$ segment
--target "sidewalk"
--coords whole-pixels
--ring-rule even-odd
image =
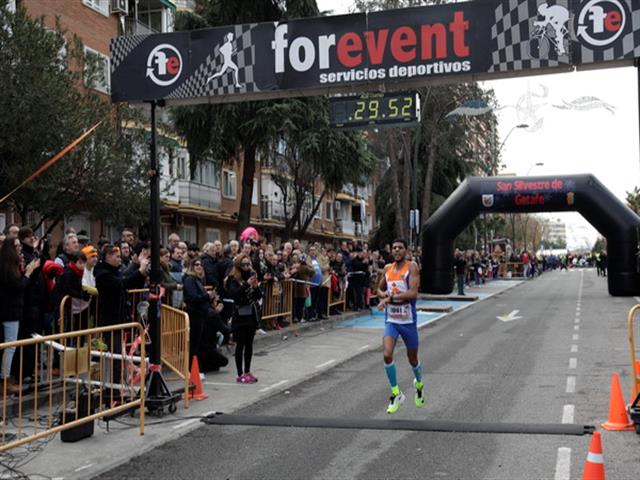
[[[367,313],[360,312],[319,322],[301,324],[297,327],[298,337],[289,329],[271,332],[256,338],[253,372],[260,380],[254,385],[236,384],[232,357],[229,365],[221,371],[207,374],[202,386],[209,398],[203,401],[193,401],[186,411],[180,403],[175,415],[165,414],[164,418],[146,417],[145,435],[140,437],[136,418],[122,416],[119,422],[111,422],[110,430],[107,434],[104,422],[97,422],[94,435],[77,443],[62,443],[57,435],[39,453],[30,455],[31,461],[19,469],[28,476],[42,474],[55,479],[85,479],[103,473],[144,453],[199,427],[201,422],[195,417],[217,411],[229,413],[248,406],[276,393],[285,392],[296,384],[303,382],[364,352],[380,349],[382,325],[379,320],[372,326],[349,322]],[[503,292],[522,283],[518,281],[502,281],[498,280],[477,288],[471,287],[465,292],[470,296],[479,296],[477,301],[456,302],[452,312],[436,313],[419,327],[450,316],[463,309],[470,308],[478,302]],[[447,302],[439,299],[432,301]]]

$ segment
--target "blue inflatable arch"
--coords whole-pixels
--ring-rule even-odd
[[[592,175],[576,175],[570,176],[538,177],[471,177],[465,180],[423,226],[423,236],[422,249],[423,253],[421,290],[428,293],[447,294],[453,290],[453,254],[455,238],[481,213],[515,213],[577,211],[607,239],[608,269],[608,290],[612,296],[631,296],[640,295],[640,276],[638,264],[640,217],[625,205]]]

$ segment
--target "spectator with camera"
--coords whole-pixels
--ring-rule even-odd
[[[238,375],[236,381],[243,384],[255,383],[259,380],[251,372],[251,364],[253,353],[253,343],[256,331],[259,325],[259,307],[258,302],[262,296],[256,272],[252,268],[251,257],[241,253],[234,260],[233,267],[225,280],[225,289],[228,295],[234,302],[234,308],[231,327],[236,344],[235,361]]]

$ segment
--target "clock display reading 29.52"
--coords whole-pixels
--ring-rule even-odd
[[[370,93],[356,96],[330,98],[330,122],[332,127],[345,128],[372,125],[412,124],[420,120],[418,93],[412,92],[404,92],[402,93]]]

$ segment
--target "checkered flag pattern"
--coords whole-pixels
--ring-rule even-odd
[[[631,31],[616,41],[612,47],[608,48],[603,48],[595,50],[588,47],[582,40],[577,52],[577,60],[581,63],[596,63],[624,58],[625,57],[640,57],[640,2],[636,0],[625,0],[628,11],[631,12]]]
[[[115,70],[130,53],[150,35],[145,34],[143,35],[126,35],[118,37],[112,40],[110,45],[112,57],[111,60],[111,72],[113,73]]]
[[[223,59],[219,51],[220,44],[214,47],[212,54],[207,56],[206,60],[196,69],[192,75],[166,97],[174,99],[195,97],[216,96],[260,91],[254,81],[254,68],[256,60],[255,53],[255,46],[252,41],[252,32],[257,24],[234,25],[234,35],[233,46],[236,53],[231,57],[238,68],[238,78],[239,88],[235,86],[235,73],[229,68],[220,76],[212,79],[213,75],[219,71],[223,64]]]
[[[492,57],[492,65],[488,72],[503,72],[554,67],[570,64],[569,49],[569,33],[564,40],[565,50],[564,55],[559,55],[556,48],[554,32],[540,29],[534,25],[535,21],[539,20],[537,10],[542,0],[535,1],[521,0],[505,0],[495,9],[495,23],[492,27],[491,31],[493,52]],[[554,3],[547,2],[551,5],[559,5],[569,9],[568,0],[559,0]],[[571,25],[566,24],[567,30]]]

